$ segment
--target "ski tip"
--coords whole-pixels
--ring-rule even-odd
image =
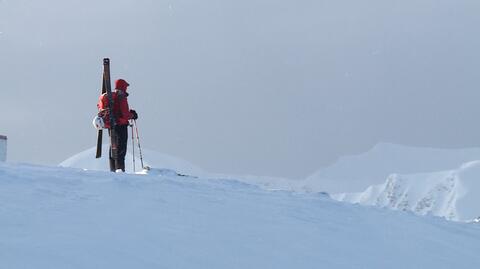
[[[103,61],[104,64],[108,64],[110,60],[109,58],[104,58]]]

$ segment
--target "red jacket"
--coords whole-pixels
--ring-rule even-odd
[[[128,125],[128,121],[133,117],[132,113],[130,111],[127,98],[129,94],[124,91],[120,90],[116,90],[112,92],[113,104],[114,102],[113,108],[115,120],[117,125]],[[110,118],[108,110],[108,98],[106,93],[100,96],[99,101],[97,105],[98,109],[104,120],[106,129],[110,127]]]

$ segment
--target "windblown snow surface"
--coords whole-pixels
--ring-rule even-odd
[[[0,268],[257,268],[475,268],[480,266],[478,251],[480,243],[480,225],[452,222],[433,217],[422,217],[409,213],[355,205],[332,200],[327,195],[265,190],[239,181],[176,176],[154,169],[147,175],[120,174],[98,171],[86,171],[81,169],[0,163]]]

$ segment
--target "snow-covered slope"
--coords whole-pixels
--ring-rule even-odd
[[[409,213],[357,206],[332,200],[325,195],[267,191],[232,180],[218,180],[162,175],[133,175],[55,167],[46,167],[0,163],[0,268],[219,268],[454,268],[475,268],[480,266],[478,247],[480,243],[480,226],[453,222],[431,217],[419,217]]]
[[[413,174],[442,171],[455,169],[464,163],[480,159],[480,148],[456,149],[444,149],[422,148],[398,145],[386,143],[379,143],[369,151],[358,155],[342,157],[335,163],[331,166],[321,169],[309,177],[307,179],[304,185],[306,189],[313,191],[326,191],[330,193],[360,192],[365,190],[369,186],[383,183],[388,176],[393,173],[406,174]]]
[[[459,169],[441,172],[421,174],[406,175],[392,174],[388,178],[383,184],[371,186],[363,192],[357,193],[335,194],[332,198],[343,201],[390,208],[400,210],[408,210],[422,215],[429,214],[437,216],[441,216],[451,220],[461,220],[466,221],[474,219],[480,216],[480,169],[480,160],[462,165]]]
[[[142,149],[143,161],[145,166],[160,168],[166,168],[171,169],[183,174],[194,175],[203,175],[205,172],[200,168],[182,159],[147,149]],[[60,163],[59,166],[66,167],[79,168],[91,170],[109,171],[108,156],[108,145],[102,145],[102,157],[98,159],[95,158],[96,149],[95,147],[88,149],[73,156]],[[126,172],[133,173],[133,162],[131,148],[129,146],[125,161],[126,168]],[[135,148],[135,163],[136,171],[141,170],[141,161],[139,157],[138,148]]]

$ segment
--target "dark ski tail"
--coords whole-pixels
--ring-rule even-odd
[[[97,137],[97,143],[96,154],[96,158],[101,158],[102,150],[102,144],[103,130],[98,130]]]

